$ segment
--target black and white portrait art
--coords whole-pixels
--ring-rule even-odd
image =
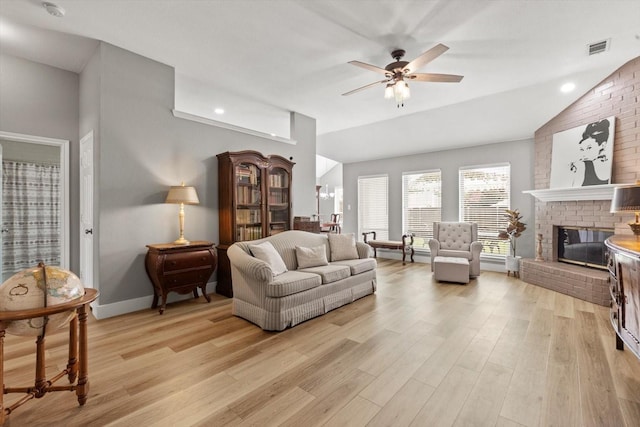
[[[608,118],[554,134],[553,139],[550,184],[550,188],[565,188],[607,184],[611,183],[613,144],[615,117]]]

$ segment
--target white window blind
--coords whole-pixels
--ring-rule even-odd
[[[433,222],[437,222],[441,221],[441,170],[434,171],[412,172],[403,173],[403,232],[414,233],[414,248],[428,248],[428,242],[433,236]]]
[[[508,255],[508,242],[497,239],[498,231],[506,226],[503,216],[505,209],[510,209],[510,164],[500,164],[498,165],[486,165],[459,169],[459,215],[460,221],[469,222],[476,222],[478,226],[478,238],[483,244],[483,253],[498,255]]]
[[[363,232],[376,231],[376,239],[388,239],[388,176],[384,175],[380,176],[358,177],[358,240],[360,240]]]

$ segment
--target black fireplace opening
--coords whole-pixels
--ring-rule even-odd
[[[557,226],[557,249],[558,261],[596,268],[605,269],[607,268],[605,240],[614,234],[614,230],[610,229]]]

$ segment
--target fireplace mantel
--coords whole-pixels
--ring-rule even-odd
[[[619,184],[606,184],[604,185],[599,185],[580,187],[562,188],[531,190],[523,191],[523,193],[531,195],[542,202],[561,201],[595,200],[611,200],[613,196],[613,189]]]

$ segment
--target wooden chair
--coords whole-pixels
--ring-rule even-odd
[[[340,217],[340,213],[332,213],[330,216],[330,222],[322,223],[320,230],[322,232],[341,234]]]
[[[363,232],[364,243],[369,244],[374,250],[374,257],[377,257],[377,248],[397,250],[402,250],[402,257],[403,265],[405,265],[405,260],[407,252],[410,252],[411,263],[414,263],[414,250],[413,246],[414,240],[413,234],[404,234],[401,241],[381,240],[376,240],[376,234],[375,230],[370,232]],[[368,234],[373,236],[373,240],[368,240]]]

